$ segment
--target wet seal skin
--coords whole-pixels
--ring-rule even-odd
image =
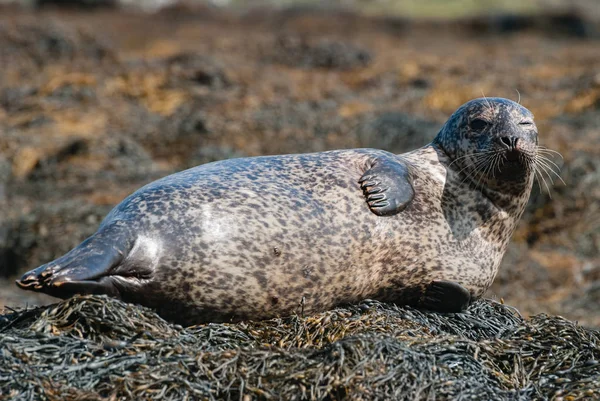
[[[63,257],[24,274],[17,284],[22,288],[65,298],[78,293],[105,294],[155,308],[162,316],[182,324],[268,318],[301,312],[308,314],[369,298],[443,312],[461,312],[491,285],[510,238],[530,196],[538,151],[537,129],[531,113],[519,104],[501,98],[482,98],[465,103],[450,118],[430,145],[399,155],[376,149],[341,150],[317,153],[232,159],[202,165],[164,178],[144,186],[115,207],[102,222],[97,232]]]

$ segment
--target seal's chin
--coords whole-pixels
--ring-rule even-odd
[[[527,173],[527,167],[521,163],[517,162],[510,162],[512,163],[507,163],[500,167],[498,169],[495,175],[495,178],[506,181],[522,181],[526,177]]]

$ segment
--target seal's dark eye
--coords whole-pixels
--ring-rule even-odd
[[[528,120],[524,120],[519,123],[519,125],[529,126],[533,125],[533,122]]]
[[[482,119],[474,119],[474,120],[470,122],[470,127],[471,129],[476,131],[480,131],[486,128],[489,124],[488,122]]]

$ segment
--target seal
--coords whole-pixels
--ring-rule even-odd
[[[164,317],[184,324],[270,318],[299,312],[312,313],[369,298],[443,312],[461,312],[491,285],[510,238],[523,211],[533,184],[538,145],[537,130],[531,112],[513,101],[500,98],[475,99],[461,106],[449,119],[430,145],[399,155],[376,149],[341,150],[316,153],[232,159],[202,165],[164,178],[144,186],[115,207],[102,222],[97,232],[63,257],[24,274],[17,284],[22,288],[64,298],[79,293],[106,294],[154,308]]]

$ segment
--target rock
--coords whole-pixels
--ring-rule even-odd
[[[218,89],[229,86],[231,83],[222,65],[213,58],[203,55],[191,53],[181,53],[174,56],[170,57],[165,61],[169,68],[171,76],[199,85]]]
[[[111,137],[83,138],[70,139],[51,153],[44,155],[30,172],[28,177],[33,181],[40,182],[50,180],[74,183],[89,181],[89,179],[118,181],[119,183],[134,181],[140,178],[147,177],[157,169],[150,155],[143,147],[129,137]],[[83,163],[86,168],[81,168]]]
[[[388,112],[360,124],[356,131],[360,147],[365,147],[383,149],[395,153],[401,153],[415,149],[425,145],[433,139],[441,127],[441,125],[435,122],[400,112]]]
[[[34,170],[38,165],[40,161],[43,157],[43,150],[29,146],[26,146],[19,149],[16,153],[13,159],[12,169],[14,176],[18,179],[23,179],[29,176]]]
[[[74,247],[97,230],[99,223],[112,207],[111,205],[98,206],[79,200],[64,199],[61,203],[54,204],[38,203],[35,209],[27,213],[19,214],[17,201],[12,202],[12,217],[7,218],[5,214],[0,215],[0,276],[7,277],[50,261],[62,255]]]
[[[35,0],[34,3],[35,7],[41,8],[46,7],[84,9],[111,8],[116,8],[119,4],[119,0]]]
[[[287,35],[277,38],[274,46],[270,51],[270,59],[278,63],[292,67],[311,68],[321,68],[337,70],[349,70],[357,68],[362,68],[370,64],[372,60],[372,55],[368,51],[350,43],[329,39],[322,39],[313,43],[303,37]]]
[[[537,31],[552,36],[572,38],[598,38],[599,31],[598,23],[579,11],[578,10],[550,10],[545,12],[534,14],[506,14],[494,15],[482,18],[480,16],[467,19],[458,23],[470,29],[475,33],[480,34],[493,34],[500,35],[525,31]]]
[[[224,146],[210,145],[201,148],[194,154],[190,157],[188,165],[186,167],[190,168],[199,165],[216,161],[246,156],[244,153],[229,146]]]
[[[0,25],[0,46],[2,50],[0,54],[0,62],[5,63],[18,58],[28,58],[39,66],[43,66],[50,60],[73,59],[81,57],[101,60],[112,57],[114,54],[110,46],[102,40],[82,31],[70,28],[68,25],[55,23],[40,17],[33,21],[21,22],[14,24],[6,24]]]
[[[1,107],[8,112],[16,112],[25,110],[30,107],[32,97],[37,95],[39,91],[35,88],[26,86],[20,86],[18,87],[9,87],[3,88],[0,92],[0,107]]]
[[[22,269],[27,268],[27,256],[31,248],[35,246],[37,240],[35,231],[27,223],[27,219],[11,218],[4,214],[0,217],[0,277],[8,277],[17,273]]]
[[[249,144],[256,146],[253,150],[256,154],[270,154],[303,153],[322,151],[343,147],[354,147],[352,140],[348,140],[346,133],[350,131],[355,124],[354,120],[344,118],[340,113],[340,106],[336,101],[324,100],[308,102],[304,101],[283,100],[275,104],[265,106],[250,115],[250,128],[256,132],[260,132],[261,138],[260,142]]]
[[[7,189],[8,183],[11,178],[12,174],[12,167],[10,162],[4,156],[0,154],[0,205],[7,201],[8,194],[7,193]]]

